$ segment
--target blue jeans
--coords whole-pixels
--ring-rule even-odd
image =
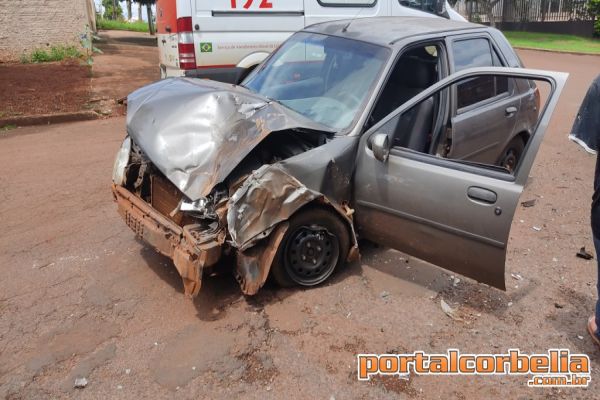
[[[596,325],[600,324],[600,257],[600,238],[596,238],[594,235],[594,244],[596,253],[597,265],[598,265],[597,270],[597,290],[598,298],[596,304],[595,313]],[[600,330],[596,330],[596,334],[600,339]]]

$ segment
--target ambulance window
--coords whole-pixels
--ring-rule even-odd
[[[323,45],[316,43],[298,42],[291,47],[284,55],[274,63],[275,67],[290,63],[322,62],[326,56]]]
[[[376,4],[377,0],[317,0],[320,5],[324,7],[371,7]]]
[[[436,6],[437,0],[399,0],[400,5],[420,10],[431,13],[436,13]]]

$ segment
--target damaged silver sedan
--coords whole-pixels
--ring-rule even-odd
[[[404,251],[421,259],[503,289],[506,245],[514,211],[567,75],[512,67],[510,57],[501,56],[506,68],[496,68],[490,52],[490,66],[462,70],[452,63],[451,51],[455,42],[486,37],[489,51],[502,51],[495,38],[498,32],[473,24],[414,18],[389,18],[331,22],[310,27],[292,36],[239,86],[189,78],[167,79],[142,88],[128,96],[127,135],[118,154],[113,173],[113,191],[121,216],[137,236],[173,260],[189,297],[198,295],[203,275],[221,264],[232,268],[244,294],[256,294],[270,275],[280,286],[321,284],[346,262],[358,258],[358,236]],[[539,85],[547,86],[542,104]],[[402,84],[393,76],[404,76]]]

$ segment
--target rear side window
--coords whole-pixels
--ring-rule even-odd
[[[477,67],[494,66],[490,44],[488,40],[483,38],[454,41],[452,47],[453,50],[455,71],[460,71],[469,68]]]
[[[431,13],[436,13],[436,0],[398,0],[400,5],[420,10]]]
[[[503,64],[488,40],[484,38],[475,38],[471,39],[461,40],[453,42],[452,47],[454,62],[454,68],[456,72],[469,68],[495,66],[503,66]],[[457,86],[457,109],[462,109],[476,104],[506,93],[510,90],[507,77],[486,77],[482,76],[462,83]]]

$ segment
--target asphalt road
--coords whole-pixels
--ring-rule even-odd
[[[362,248],[362,261],[348,266],[324,286],[308,290],[267,287],[254,297],[244,298],[231,276],[205,278],[200,296],[193,302],[183,297],[181,282],[171,262],[137,241],[117,215],[109,187],[114,155],[124,135],[124,118],[51,126],[23,128],[0,136],[0,313],[0,398],[224,398],[317,398],[321,399],[382,398],[597,398],[600,354],[585,332],[585,321],[594,308],[596,263],[574,257],[581,246],[592,248],[588,219],[594,160],[565,139],[587,86],[600,71],[600,57],[521,51],[521,55],[528,67],[570,71],[571,76],[535,165],[522,200],[537,199],[535,207],[519,209],[514,221],[508,253],[506,293],[460,278],[389,249]],[[504,352],[513,347],[529,353],[543,353],[552,347],[590,354],[593,371],[590,389],[529,389],[523,376],[434,377],[412,376],[408,381],[391,378],[365,383],[356,380],[356,354],[425,351],[443,354],[449,347],[472,353]],[[441,298],[457,308],[462,320],[450,319],[440,308]],[[81,376],[89,381],[84,389],[73,389],[74,379]]]

